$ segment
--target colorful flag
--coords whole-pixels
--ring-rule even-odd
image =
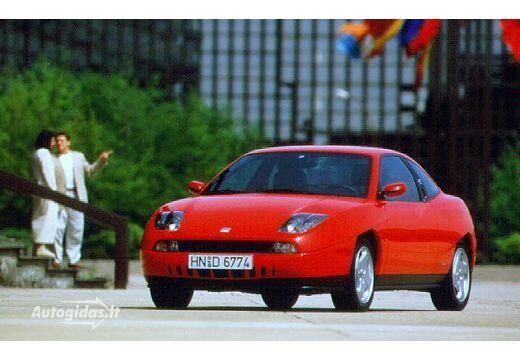
[[[400,45],[406,49],[407,56],[416,56],[416,66],[414,86],[416,90],[421,86],[425,70],[428,66],[433,41],[438,35],[442,24],[440,19],[409,19],[405,20],[389,19],[367,19],[362,23],[346,23],[339,29],[340,37],[338,41],[338,48],[345,54],[354,58],[361,58],[360,45],[367,34],[373,38],[373,45],[364,58],[370,58],[380,54],[386,42],[397,34]],[[520,62],[520,19],[503,19],[501,23],[503,31],[503,40],[507,45],[515,60]]]
[[[503,40],[507,45],[514,58],[517,62],[520,62],[520,19],[504,19],[500,21],[503,31]]]
[[[417,90],[422,84],[425,69],[428,67],[430,54],[433,40],[438,34],[441,25],[441,21],[436,19],[422,20],[424,19],[410,19],[405,21],[399,33],[398,38],[401,46],[405,48],[408,56],[416,56],[416,63],[414,87]]]
[[[414,90],[418,90],[421,87],[424,75],[424,71],[428,68],[430,55],[432,46],[432,42],[430,42],[425,49],[421,51],[416,61],[415,77],[414,86]]]
[[[410,40],[406,48],[408,56],[415,55],[421,51],[426,49],[427,47],[438,34],[441,26],[441,20],[437,19],[424,20],[416,36]]]
[[[417,37],[418,33],[419,33],[424,22],[424,19],[409,19],[404,22],[402,27],[398,35],[398,39],[401,46],[408,49],[408,46],[413,39]]]
[[[347,23],[342,25],[338,31],[340,35],[337,41],[337,47],[339,51],[352,58],[360,59],[361,55],[360,44],[368,32],[368,26],[364,23]]]
[[[369,19],[365,21],[369,28],[369,33],[373,39],[373,44],[372,48],[368,53],[367,58],[373,57],[382,53],[384,44],[391,38],[395,36],[400,30],[405,20],[399,19]]]

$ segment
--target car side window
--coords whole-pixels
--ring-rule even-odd
[[[408,168],[400,158],[396,156],[386,156],[381,159],[380,172],[380,179],[379,183],[380,189],[391,183],[402,182],[406,184],[407,190],[403,195],[396,197],[389,197],[387,201],[412,201],[410,202],[420,201],[418,189],[413,176]]]
[[[414,172],[417,178],[419,185],[423,187],[426,196],[426,200],[431,199],[439,193],[440,189],[429,175],[417,164],[413,161],[406,159],[407,162]]]

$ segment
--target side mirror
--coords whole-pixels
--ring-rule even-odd
[[[403,195],[406,192],[407,188],[405,183],[401,182],[396,182],[398,183],[392,183],[387,185],[381,190],[380,194],[383,198],[386,197],[395,197]]]
[[[206,185],[204,182],[193,180],[188,183],[188,190],[192,193],[196,195],[198,195],[205,189]]]

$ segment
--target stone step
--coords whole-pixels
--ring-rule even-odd
[[[106,288],[108,283],[108,279],[104,277],[95,277],[88,268],[78,270],[73,268],[64,267],[58,268],[53,268],[53,259],[26,255],[27,251],[27,247],[18,240],[7,238],[0,236],[0,283],[4,286],[9,286],[31,288],[82,288],[87,289]]]
[[[78,271],[75,269],[63,268],[58,269],[54,268],[47,269],[47,271],[48,275],[61,276],[69,276],[76,277]]]
[[[19,243],[6,243],[0,242],[0,257],[9,257],[11,258],[25,255],[27,250],[25,244]]]
[[[0,250],[9,249],[26,249],[26,248],[25,244],[21,243],[6,243],[0,242]]]
[[[27,256],[20,256],[17,263],[17,267],[14,279],[12,282],[14,286],[19,287],[39,288],[44,287],[50,287],[50,285],[46,279],[47,275],[47,271],[52,265],[52,259],[39,257]]]
[[[19,240],[6,237],[2,235],[0,237],[0,283],[7,286],[13,286],[16,279],[18,259],[21,256],[25,255],[26,247],[24,243]]]
[[[42,282],[42,286],[48,288],[58,288],[62,289],[69,288],[75,288],[75,281],[77,273],[76,269],[56,269],[50,268],[52,269],[47,269],[45,278]]]
[[[18,256],[9,255],[0,255],[0,284],[7,286],[13,286],[15,282],[16,275],[18,271],[17,264]]]
[[[0,251],[0,278],[5,279],[8,273],[12,273],[12,269],[17,267],[19,255],[21,257],[20,250],[16,249],[4,249]]]
[[[83,279],[76,279],[74,285],[75,288],[92,289],[101,289],[106,287],[107,285],[108,280],[106,278],[102,277],[93,277],[95,278]]]
[[[46,268],[51,268],[53,260],[54,259],[41,257],[31,256],[19,256],[18,259],[18,265],[21,266],[27,266],[31,265],[36,266],[43,266]]]

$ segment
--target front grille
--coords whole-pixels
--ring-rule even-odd
[[[202,277],[207,278],[211,277],[211,270],[207,269],[199,269],[197,270],[199,277]]]
[[[227,270],[213,270],[214,277],[217,278],[228,278],[229,276],[229,271]]]
[[[221,253],[273,253],[273,242],[267,241],[243,241],[201,240],[177,240],[180,253],[181,252],[198,252]]]
[[[258,273],[254,269],[250,270],[231,270],[209,269],[188,269],[186,266],[184,269],[186,275],[191,278],[197,278],[220,279],[252,279],[257,278]],[[270,269],[263,267],[261,267],[259,276],[260,275],[262,278],[274,276],[275,271],[274,267]],[[181,275],[182,272],[178,268],[178,275]]]

